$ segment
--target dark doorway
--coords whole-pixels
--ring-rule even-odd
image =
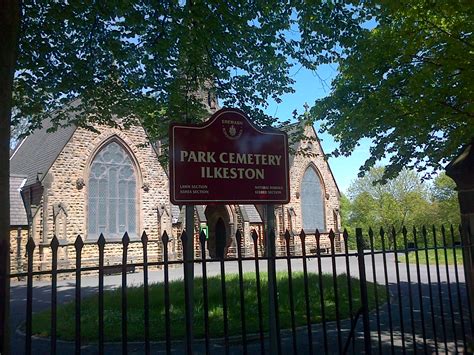
[[[232,232],[231,223],[236,221],[231,221],[230,208],[228,208],[224,205],[208,205],[205,210],[205,214],[209,233],[207,248],[209,251],[209,256],[213,259],[219,259],[228,255],[228,248],[231,244],[231,238]]]
[[[227,237],[226,234],[226,227],[224,222],[222,218],[219,218],[215,226],[216,249],[216,256],[219,260],[224,258],[224,252],[226,244]]]

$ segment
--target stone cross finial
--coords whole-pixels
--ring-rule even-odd
[[[308,103],[306,101],[305,104],[303,106],[305,110],[305,113],[308,113],[309,107]]]

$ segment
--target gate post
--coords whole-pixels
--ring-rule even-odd
[[[474,242],[473,238],[474,216],[474,137],[470,143],[465,146],[461,149],[460,153],[454,160],[450,162],[446,168],[446,175],[452,178],[456,184],[461,215],[462,232],[463,244],[466,248],[463,248],[463,260],[466,276],[466,283],[470,297],[471,309],[474,309]]]
[[[358,258],[358,262],[360,282],[361,307],[363,319],[364,340],[364,344],[365,354],[371,354],[371,343],[370,324],[368,306],[368,299],[367,286],[365,264],[364,245],[362,233],[362,228],[356,228],[356,235]],[[375,284],[374,287],[378,287]]]
[[[0,72],[0,159],[0,199],[1,203],[0,210],[0,354],[10,354],[9,306],[10,302],[10,229],[9,183],[10,169],[9,165],[10,141],[10,134],[13,81],[16,60],[18,48],[20,25],[20,1],[1,1],[0,22],[0,64],[2,68]]]

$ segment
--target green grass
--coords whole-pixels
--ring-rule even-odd
[[[409,263],[416,264],[416,253],[418,253],[419,263],[422,264],[426,264],[427,262],[425,250],[420,250],[416,252],[414,251],[408,254]],[[435,265],[436,259],[435,250],[428,250],[428,260],[429,264]],[[444,250],[439,249],[438,252],[438,261],[440,265],[445,265],[446,263],[445,255]],[[448,255],[447,261],[448,265],[454,265],[454,260],[453,249],[449,248],[447,251],[447,257]],[[463,257],[461,249],[456,249],[456,260],[458,265],[463,265]],[[405,255],[399,255],[399,262],[406,262],[406,259]]]
[[[143,287],[128,288],[128,340],[139,341],[144,339]],[[121,289],[105,292],[105,341],[119,341],[121,337]],[[182,280],[170,282],[170,294],[171,334],[173,339],[183,339],[185,333],[184,286]],[[209,323],[211,337],[223,337],[223,313],[220,277],[208,277]],[[150,335],[153,340],[163,340],[165,331],[164,292],[163,283],[150,285]],[[226,275],[226,286],[228,306],[229,331],[230,335],[241,334],[240,305],[238,275]],[[245,306],[247,333],[258,333],[258,313],[256,280],[254,272],[244,274]],[[98,327],[98,296],[83,299],[81,312],[82,340],[88,342],[97,341]],[[291,327],[288,279],[288,273],[277,273],[280,324],[282,329]],[[73,340],[75,319],[74,302],[57,307],[58,323],[57,335],[60,339]],[[298,326],[306,324],[303,272],[294,272],[293,283],[296,321]],[[201,278],[196,278],[194,290],[194,327],[196,339],[204,336],[204,316]],[[317,274],[311,273],[308,280],[312,323],[321,322],[321,315]],[[332,275],[323,274],[323,285],[326,316],[327,320],[335,320],[335,301]],[[341,318],[349,318],[347,275],[339,275],[337,282]],[[43,336],[48,336],[50,331],[50,312],[46,311],[33,315],[33,333]],[[264,323],[267,330],[268,323],[268,295],[267,274],[260,273]],[[351,278],[353,310],[354,314],[360,307],[359,279]],[[369,307],[374,308],[374,283],[368,283]],[[386,295],[385,288],[378,285],[379,302],[384,304]]]

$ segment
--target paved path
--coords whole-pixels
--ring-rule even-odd
[[[442,322],[438,292],[442,292],[447,345],[449,351],[454,351],[453,332],[452,323],[454,319],[457,338],[461,339],[461,329],[459,309],[457,304],[454,267],[450,266],[447,271],[451,282],[450,287],[454,302],[454,318],[452,318],[448,300],[448,286],[445,266],[440,266],[440,288],[438,288],[436,268],[432,266],[420,265],[420,285],[422,294],[427,343],[431,350],[435,348],[434,334],[431,320],[428,278],[428,270],[434,284],[432,288],[435,320],[438,342],[437,347],[443,351]],[[387,254],[387,272],[392,304],[391,309],[394,334],[394,347],[396,352],[401,352],[402,339],[400,329],[399,300],[401,299],[405,330],[404,337],[408,353],[413,349],[409,301],[410,297],[405,264],[399,264],[400,275],[400,299],[396,281],[396,264],[393,254]],[[24,321],[25,315],[26,286],[24,282],[12,281],[11,292],[11,324],[12,334],[11,338],[13,353],[20,354],[24,352],[24,336],[17,330]],[[376,316],[376,311],[370,313],[373,352],[389,352],[391,347],[387,305],[380,305],[381,345],[379,349]],[[421,324],[420,303],[417,283],[415,265],[410,265],[411,285],[411,298],[415,310],[414,317],[418,350],[423,351]],[[37,281],[34,285],[33,300],[34,298],[33,313],[50,307],[51,287],[49,282]],[[58,282],[58,302],[62,303],[74,300],[74,280]],[[84,297],[97,292],[97,276],[82,278],[82,292]],[[359,319],[356,331],[355,347],[349,347],[349,353],[360,353],[363,349],[362,319]],[[328,324],[329,353],[337,353],[337,333],[334,321]],[[298,354],[304,354],[308,348],[306,328],[302,327],[297,331]],[[323,353],[321,325],[313,325],[313,344],[318,353]],[[33,346],[35,355],[50,353],[49,341],[42,339],[34,339]],[[282,346],[284,352],[292,353],[292,335],[290,331],[282,331]],[[382,255],[376,255],[375,266],[377,281],[384,285]],[[105,277],[105,287],[109,290],[121,285],[121,275]],[[68,354],[74,352],[73,343],[58,341],[58,354]],[[143,273],[128,274],[128,285],[142,285]],[[357,257],[349,257],[349,263],[351,276],[359,277]],[[150,282],[163,282],[163,270],[149,271]],[[234,354],[243,353],[239,338],[232,338],[230,352]],[[367,281],[373,281],[373,270],[370,256],[365,256]],[[213,340],[211,353],[224,353],[223,340]],[[350,321],[341,321],[341,330],[343,342],[349,337]],[[121,344],[106,344],[106,353],[117,354],[121,352]],[[170,268],[170,279],[183,278],[183,271],[181,267]],[[336,267],[338,274],[346,273],[345,258],[338,257]],[[462,300],[463,304],[467,303],[465,295],[463,269],[459,267]],[[218,263],[208,263],[208,275],[218,275],[220,272]],[[143,352],[143,344],[130,343],[129,352],[138,354]],[[226,273],[238,273],[237,262],[226,262]],[[332,272],[331,258],[322,258],[323,272]],[[249,353],[260,353],[260,344],[255,341],[249,341]],[[83,354],[97,354],[96,346],[92,344],[83,346]],[[184,344],[180,342],[173,342],[173,353],[184,353]],[[152,353],[164,352],[164,343],[152,343]],[[316,258],[309,258],[308,263],[309,272],[317,272]],[[243,262],[244,271],[254,271],[254,261]],[[204,344],[197,340],[194,347],[196,353],[204,353]],[[287,271],[286,260],[278,260],[277,270]],[[292,265],[294,271],[303,269],[301,260],[293,260]],[[201,276],[201,264],[195,264],[195,276]],[[262,261],[260,265],[262,271],[266,271],[266,263]],[[466,309],[464,319],[469,319]],[[470,330],[466,323],[466,331]]]

